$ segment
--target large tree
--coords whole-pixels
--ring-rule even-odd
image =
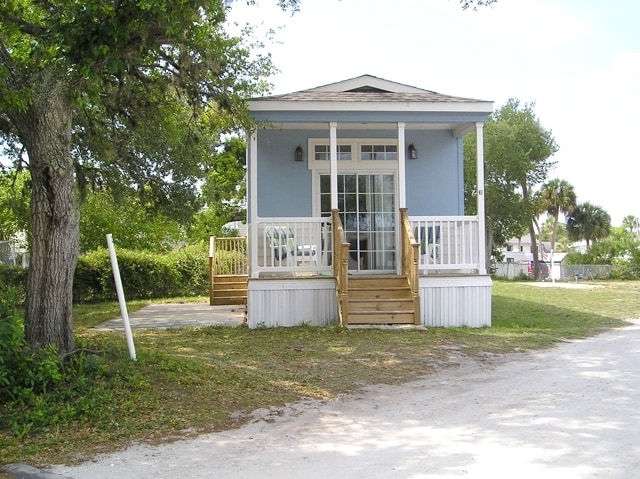
[[[534,104],[521,105],[519,100],[511,98],[490,116],[484,128],[485,158],[485,197],[487,253],[489,254],[495,247],[504,245],[511,237],[521,237],[527,230],[531,236],[533,247],[536,275],[539,275],[534,221],[540,208],[539,198],[533,194],[534,187],[545,180],[549,170],[553,165],[549,158],[557,151],[557,146],[551,132],[542,127],[533,110]],[[469,213],[475,213],[475,193],[477,189],[475,182],[475,134],[470,134],[465,140],[465,197]]]
[[[200,134],[210,122],[229,129],[249,121],[244,99],[265,91],[261,80],[273,70],[268,57],[254,56],[242,39],[229,37],[225,32],[225,10],[222,0],[83,0],[11,0],[0,3],[0,133],[11,144],[21,144],[20,159],[27,162],[31,178],[31,250],[25,311],[25,330],[28,342],[34,348],[54,343],[62,353],[74,349],[71,321],[72,281],[78,253],[78,186],[107,183],[133,189],[147,200],[166,206],[174,195],[186,197],[202,171],[196,160],[208,146]]]

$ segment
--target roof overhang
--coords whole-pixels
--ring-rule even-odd
[[[265,100],[255,99],[248,102],[250,111],[259,112],[270,111],[274,112],[293,111],[325,112],[334,111],[395,112],[469,112],[490,114],[493,110],[493,102],[484,101],[470,102],[373,102],[346,102],[312,101]]]

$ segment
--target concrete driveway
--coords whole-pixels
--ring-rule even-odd
[[[55,466],[52,472],[79,479],[149,478],[154,479],[182,477],[195,478],[436,478],[605,478],[610,479],[639,477],[640,464],[640,323],[635,324],[585,340],[566,342],[553,349],[478,361],[460,360],[460,365],[398,387],[372,387],[357,395],[332,400],[297,403],[285,408],[256,412],[255,420],[243,428],[155,447],[139,445],[76,467]]]

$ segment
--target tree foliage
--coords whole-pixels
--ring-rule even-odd
[[[14,238],[18,233],[28,232],[30,223],[29,210],[30,200],[29,176],[26,171],[13,171],[9,172],[0,172],[0,240],[6,240]]]
[[[71,327],[71,297],[73,273],[77,259],[79,230],[77,190],[91,186],[134,191],[143,203],[153,203],[179,218],[194,205],[193,187],[204,171],[203,161],[213,150],[212,138],[250,122],[244,99],[264,92],[268,86],[263,80],[272,72],[270,57],[255,55],[241,37],[229,37],[225,32],[225,9],[222,0],[119,0],[107,3],[101,0],[11,0],[0,4],[0,133],[11,149],[14,161],[27,164],[31,176],[32,194],[31,202],[32,240],[24,324],[30,346],[37,348],[53,342],[61,352],[74,348]]]
[[[539,198],[533,194],[534,188],[545,180],[553,164],[549,159],[558,149],[551,132],[542,127],[534,111],[534,104],[521,105],[519,100],[512,98],[490,116],[484,128],[485,178],[485,203],[487,235],[487,252],[504,245],[513,237],[520,237],[527,231],[531,234],[534,247],[534,258],[537,258],[534,226],[534,221],[541,207]],[[474,133],[465,137],[465,196],[469,214],[475,213],[474,199],[477,191],[476,178],[476,138]]]
[[[567,233],[569,238],[573,241],[578,241],[585,240],[588,252],[592,243],[607,237],[611,231],[611,217],[604,209],[589,202],[585,202],[577,205],[572,212],[567,218]]]
[[[188,235],[190,242],[195,243],[206,241],[210,235],[222,236],[229,233],[222,228],[226,224],[233,221],[246,221],[246,142],[235,135],[225,141],[222,151],[214,155],[210,170],[207,175],[202,190],[202,200],[205,207],[196,214]]]
[[[143,204],[138,196],[130,193],[126,193],[117,197],[106,191],[93,191],[88,193],[86,199],[81,205],[80,226],[80,239],[79,243],[80,253],[87,253],[97,249],[106,247],[106,234],[112,234],[114,242],[117,246],[134,250],[154,252],[159,253],[167,251],[179,244],[182,237],[182,231],[179,224],[148,204]]]
[[[551,241],[551,249],[555,251],[556,239],[559,217],[560,213],[567,215],[571,213],[577,204],[577,197],[573,186],[565,180],[556,178],[551,180],[543,185],[540,191],[541,206],[543,211],[549,214],[553,221]]]

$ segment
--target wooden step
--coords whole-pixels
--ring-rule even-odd
[[[398,312],[376,313],[369,312],[365,313],[353,313],[349,312],[348,319],[349,324],[414,324],[414,314],[412,310],[408,312]]]
[[[218,305],[218,306],[225,305],[247,305],[247,300],[246,296],[243,297],[236,297],[232,298],[222,297],[213,297],[209,304],[213,306]]]
[[[349,297],[349,313],[362,312],[371,311],[369,312],[380,311],[388,312],[397,311],[413,311],[413,300],[410,296],[409,298],[395,299],[379,299],[373,300],[365,298],[353,299]]]
[[[409,288],[407,278],[402,276],[370,276],[368,277],[349,277],[348,284],[348,300],[347,304],[348,312],[348,324],[413,324],[415,319],[413,296]]]
[[[402,287],[404,288],[408,286],[407,278],[404,276],[388,276],[349,276],[348,280],[349,288],[361,288],[384,287]]]
[[[213,278],[210,305],[246,305],[247,301],[247,291],[248,275],[215,275]]]
[[[349,287],[349,299],[368,299],[372,300],[381,299],[404,299],[412,297],[411,292],[408,287],[402,288],[367,289],[361,288],[353,289]]]
[[[244,283],[246,286],[248,279],[248,275],[217,275],[213,278],[215,283]]]

